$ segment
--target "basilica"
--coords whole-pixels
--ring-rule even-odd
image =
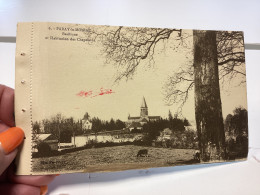
[[[161,117],[159,116],[149,116],[148,113],[148,106],[147,106],[145,98],[143,97],[140,109],[140,116],[137,116],[131,117],[129,113],[127,124],[128,122],[128,128],[129,128],[131,132],[131,130],[136,129],[141,130],[143,125],[150,121],[156,121],[161,119]]]

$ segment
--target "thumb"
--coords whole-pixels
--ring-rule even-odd
[[[23,130],[17,127],[13,127],[1,133],[0,134],[0,176],[11,163],[14,159],[17,153],[17,149],[16,149],[22,142],[24,138],[24,134]]]

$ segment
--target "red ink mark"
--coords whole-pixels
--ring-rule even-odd
[[[99,96],[107,94],[116,93],[111,90],[113,89],[106,89],[100,88],[100,92],[96,95],[92,97],[95,97],[101,95]]]
[[[99,95],[104,95],[106,93],[103,92],[103,88],[101,88],[100,91]]]
[[[91,98],[104,95],[107,94],[111,94],[116,92],[112,91],[112,89],[105,89],[102,87],[99,92],[95,92],[95,91],[93,92],[92,90],[86,91],[80,91],[77,95],[77,96],[84,97],[91,97]]]
[[[80,91],[77,95],[77,96],[86,97],[91,96],[92,95],[92,91],[91,90],[89,91]]]

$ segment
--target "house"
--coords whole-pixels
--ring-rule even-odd
[[[92,122],[87,118],[83,118],[82,121],[82,129],[84,132],[90,130],[91,130],[92,126]]]
[[[196,131],[196,126],[190,125],[188,126],[184,126],[186,132],[187,131]]]
[[[34,134],[33,137],[32,148],[33,152],[38,152],[38,145],[43,142],[48,144],[51,150],[58,150],[58,140],[54,135],[50,134]]]
[[[160,136],[157,137],[157,141],[161,141],[170,140],[173,133],[171,132],[173,131],[168,128],[165,128],[164,130],[160,132]]]
[[[134,130],[141,131],[142,130],[142,126],[144,126],[140,123],[142,122],[132,122],[128,128],[130,131],[131,132]]]

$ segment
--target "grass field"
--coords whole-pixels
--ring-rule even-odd
[[[95,148],[80,150],[82,151],[73,152],[58,156],[47,157],[41,158],[33,158],[33,172],[68,172],[84,170],[87,172],[102,171],[116,171],[130,169],[134,169],[154,167],[171,166],[185,164],[191,164],[193,157],[194,150],[190,149],[157,148],[153,147],[146,147],[130,145],[123,146],[119,146],[99,148]],[[140,149],[148,149],[148,157],[137,157],[137,154]]]

